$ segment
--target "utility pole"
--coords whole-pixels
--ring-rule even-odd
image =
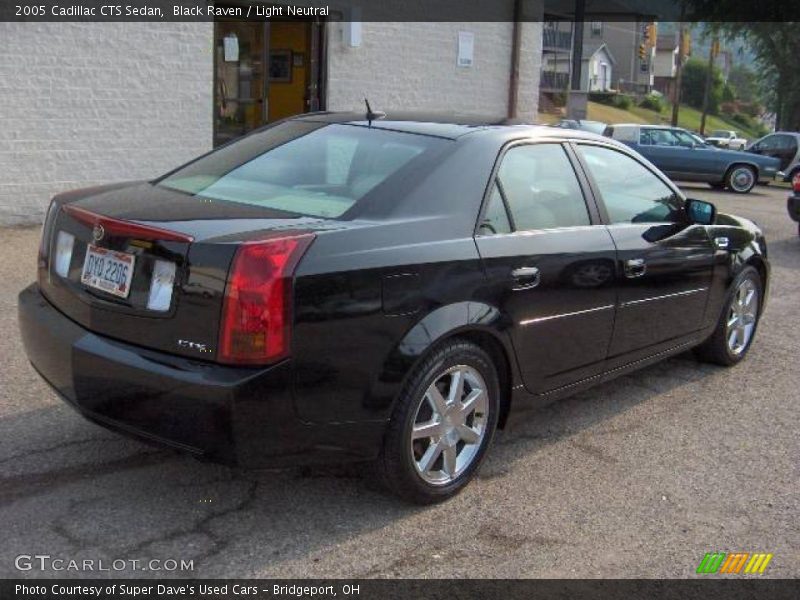
[[[713,74],[714,60],[719,48],[719,39],[715,34],[709,52],[709,59],[704,92],[702,113],[700,127],[700,134],[705,136],[705,127],[711,86],[713,79]]]
[[[681,20],[679,28],[679,41],[678,56],[676,70],[675,87],[673,91],[673,100],[671,124],[674,128],[678,126],[680,98],[681,94],[682,78],[683,64],[685,60],[687,42],[686,38],[687,34],[686,27],[684,21],[685,9],[682,5],[681,12]]]
[[[586,119],[586,111],[588,94],[581,90],[581,76],[583,44],[585,9],[585,0],[576,0],[573,27],[571,74],[571,81],[570,90],[567,102],[567,117],[574,119]]]

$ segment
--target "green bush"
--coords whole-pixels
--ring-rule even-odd
[[[627,110],[631,108],[633,102],[630,96],[622,94],[617,94],[614,99],[613,105],[623,110]]]
[[[746,115],[742,113],[736,113],[730,117],[732,121],[738,124],[748,128],[752,125],[752,120]]]
[[[614,92],[589,92],[588,98],[590,101],[613,106],[614,104],[614,99],[617,94]]]
[[[736,100],[735,95],[733,89],[726,82],[722,88],[721,96],[720,98],[721,102],[732,102]]]
[[[640,101],[639,106],[642,108],[660,113],[664,107],[663,103],[660,97],[651,94],[646,96]]]

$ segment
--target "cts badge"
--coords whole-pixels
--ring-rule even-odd
[[[210,352],[205,343],[199,343],[181,339],[177,340],[177,345],[182,348],[192,349],[202,353],[206,353]]]
[[[103,238],[105,234],[105,230],[101,224],[96,224],[93,229],[92,233],[93,241],[98,242]]]

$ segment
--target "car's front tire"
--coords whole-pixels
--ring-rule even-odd
[[[725,181],[726,187],[735,193],[745,194],[750,192],[756,185],[758,178],[754,168],[748,165],[742,165],[741,164],[731,166],[726,175]]]
[[[453,339],[442,344],[417,366],[404,386],[389,424],[381,453],[376,462],[379,477],[388,489],[402,498],[418,504],[429,504],[450,498],[466,486],[476,472],[495,433],[499,412],[499,385],[497,372],[488,354],[476,345],[462,339]]]
[[[744,359],[751,346],[755,336],[761,311],[763,287],[759,273],[754,267],[747,265],[735,279],[728,293],[720,319],[712,335],[702,344],[695,349],[695,353],[701,360],[724,366],[732,366]]]

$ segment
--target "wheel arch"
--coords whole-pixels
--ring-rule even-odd
[[[753,253],[750,257],[745,260],[739,272],[746,267],[751,266],[755,268],[759,274],[761,281],[761,293],[759,309],[762,313],[768,296],[769,288],[769,269],[767,263],[761,255]]]
[[[735,159],[728,164],[724,172],[724,177],[723,181],[726,181],[732,169],[736,167],[741,165],[746,166],[753,168],[757,181],[760,175],[760,169],[757,163],[743,159]]]
[[[388,415],[392,414],[406,381],[416,368],[427,356],[444,342],[457,338],[467,340],[484,350],[490,357],[497,371],[500,388],[500,411],[498,427],[503,427],[510,410],[513,391],[521,382],[515,354],[507,332],[502,313],[496,307],[480,302],[466,301],[439,307],[418,321],[394,348],[386,360],[372,392],[373,398],[383,397],[389,408]]]

